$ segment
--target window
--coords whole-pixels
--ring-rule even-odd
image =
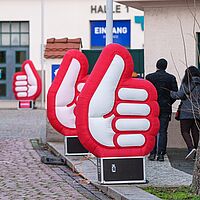
[[[6,68],[4,67],[0,67],[0,80],[6,80]]]
[[[0,84],[0,97],[2,97],[6,96],[6,84],[2,83],[4,84]]]
[[[6,51],[0,51],[0,64],[5,63],[6,63]]]
[[[0,46],[28,46],[29,44],[29,22],[0,22]]]
[[[15,60],[16,64],[21,64],[25,61],[23,60],[26,60],[26,52],[24,51],[16,51],[16,56]]]

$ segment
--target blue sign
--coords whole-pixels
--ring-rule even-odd
[[[114,20],[113,23],[113,43],[117,43],[122,45],[126,47],[130,47],[130,20]],[[101,47],[105,46],[106,42],[106,21],[104,20],[100,20],[102,21],[90,21],[91,33],[91,47]]]
[[[53,81],[59,69],[60,65],[58,64],[52,64],[52,81]]]

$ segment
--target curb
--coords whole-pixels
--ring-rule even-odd
[[[87,174],[83,173],[83,170],[79,170],[82,168],[79,165],[74,162],[74,159],[77,163],[77,161],[81,161],[81,158],[85,157],[83,156],[65,156],[64,153],[64,143],[63,145],[63,149],[62,147],[58,148],[58,145],[56,145],[52,142],[47,142],[47,145],[50,150],[51,151],[57,156],[62,157],[65,161],[66,165],[85,179],[87,180],[101,191],[110,197],[115,199],[116,200],[159,200],[161,199],[145,191],[133,184],[127,185],[122,184],[118,185],[104,185],[100,184],[95,180],[91,178],[87,178],[92,174]],[[95,174],[96,178],[97,174]]]

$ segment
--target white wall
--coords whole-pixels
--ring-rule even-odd
[[[45,92],[46,94],[51,83],[51,69],[49,69],[52,63],[59,63],[62,61],[53,59],[48,60],[44,59],[44,66],[41,65],[42,53],[42,44],[46,44],[46,40],[53,37],[58,38],[62,38],[66,37],[71,38],[82,38],[83,49],[90,49],[90,20],[106,20],[106,14],[104,11],[104,6],[106,5],[106,0],[0,0],[0,21],[29,21],[30,29],[30,58],[33,62],[37,70],[40,70],[44,67],[45,71]],[[112,15],[114,20],[131,20],[131,48],[138,49],[143,48],[144,40],[144,31],[142,31],[140,24],[136,24],[134,18],[136,16],[143,16],[143,12],[132,8],[127,9],[125,5],[118,4],[114,2],[113,5],[113,10],[116,12]],[[97,12],[91,11],[91,7],[96,7]],[[44,18],[42,22],[42,10]],[[42,23],[43,25],[43,35],[42,32]],[[44,6],[42,7],[42,1]],[[101,12],[101,7],[103,11]]]
[[[44,4],[44,39],[43,43],[45,44],[47,39],[52,37],[59,38],[67,37],[70,38],[74,38],[81,37],[82,39],[84,49],[90,49],[90,20],[105,20],[107,15],[103,12],[91,13],[91,6],[97,6],[97,11],[100,5],[103,9],[106,4],[106,0],[43,0]],[[29,21],[30,25],[30,58],[34,63],[37,69],[41,69],[41,47],[42,43],[41,38],[41,5],[42,0],[0,0],[0,21]],[[143,16],[143,12],[129,7],[129,12],[127,12],[126,6],[114,2],[113,6],[114,10],[116,10],[116,6],[118,6],[118,13],[114,13],[114,19],[120,19],[131,20],[131,48],[138,49],[143,48],[144,40],[144,33],[141,29],[140,24],[134,24],[134,15]]]
[[[33,1],[25,0],[0,0],[0,21],[29,21],[30,23],[30,58],[33,62],[38,70],[39,68],[40,70],[41,61],[40,63],[41,53],[41,20],[40,16],[41,11],[40,0],[31,0]]]
[[[180,86],[180,80],[179,75],[182,79],[186,67],[186,63],[188,66],[193,65],[197,65],[196,54],[196,49],[195,40],[193,30],[195,33],[199,31],[199,29],[196,24],[194,31],[194,19],[191,14],[188,8],[180,7],[166,7],[162,8],[146,8],[144,14],[145,12],[145,35],[144,39],[145,47],[144,49],[145,53],[145,74],[155,71],[155,66],[158,59],[162,57],[166,58],[168,61],[168,67],[167,71],[175,75]],[[184,37],[186,48],[186,53],[184,50],[184,46],[183,39]],[[182,38],[181,31],[181,26],[183,30],[183,36]],[[197,16],[199,22],[200,22],[199,13]],[[196,11],[199,12],[199,7]],[[186,54],[187,62],[185,56]],[[174,58],[174,63],[172,62]]]
[[[96,12],[91,13],[91,6],[96,6],[98,11],[100,5],[103,9],[106,4],[106,0],[53,0],[44,0],[44,43],[46,43],[46,39],[53,37],[58,38],[68,37],[69,38],[75,38],[79,37],[82,38],[83,49],[90,49],[90,20],[106,20],[106,13],[99,12],[95,13]],[[134,19],[135,16],[143,16],[143,12],[129,7],[129,12],[127,12],[126,6],[115,3],[113,3],[113,10],[116,11],[116,5],[118,5],[118,10],[120,7],[120,13],[114,13],[113,18],[115,20],[119,19],[123,20],[131,20],[131,48],[138,49],[143,48],[144,40],[144,33],[141,29],[141,24],[135,24]],[[52,62],[55,63],[60,63],[60,60],[55,61],[54,59],[46,60],[45,58],[46,83],[45,88],[46,94],[51,83],[51,69],[47,68],[50,67]]]
[[[106,13],[102,12],[95,13],[95,11],[91,12],[91,6],[96,7],[98,11],[100,5],[103,9],[106,4],[106,0],[56,0],[58,1],[52,0],[44,0],[45,4],[45,21],[44,25],[45,33],[45,39],[47,38],[54,37],[58,38],[67,37],[72,38],[81,37],[83,42],[83,49],[90,49],[90,20],[106,20]],[[120,19],[131,20],[131,48],[138,49],[144,48],[143,47],[144,38],[143,40],[144,33],[141,29],[140,24],[134,24],[134,17],[135,15],[139,16],[143,16],[143,12],[129,7],[129,13],[125,5],[118,4],[114,2],[113,7],[114,11],[116,11],[116,5],[118,5],[118,13],[114,13],[113,19]]]

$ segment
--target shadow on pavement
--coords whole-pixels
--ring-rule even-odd
[[[172,167],[174,167],[174,168],[184,172],[192,175],[193,174],[194,162],[196,162],[192,159],[190,159],[186,160],[185,157],[187,153],[187,149],[170,148],[167,149],[167,154]]]

